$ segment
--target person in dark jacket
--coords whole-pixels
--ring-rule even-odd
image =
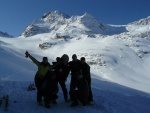
[[[60,64],[56,66],[55,69],[56,74],[58,83],[59,83],[63,92],[65,102],[68,102],[68,93],[65,82],[66,82],[69,72],[69,67],[68,60],[69,60],[67,56],[66,58],[67,55],[66,54],[62,56],[61,59],[57,59],[56,58],[57,62],[61,62],[62,63],[58,63]]]
[[[77,85],[77,78],[76,73],[79,72],[81,63],[80,60],[77,59],[77,55],[75,54],[73,54],[72,57],[72,61],[69,62],[69,69],[71,72],[71,77],[70,88],[69,95],[70,93],[70,98],[72,101],[72,93],[74,92]]]
[[[87,105],[87,99],[89,95],[89,89],[88,84],[86,79],[82,77],[84,76],[81,75],[81,72],[77,72],[76,77],[77,75],[77,90],[74,90],[72,94],[73,94],[72,97],[73,103],[72,101],[71,107],[76,106],[78,105],[78,101],[80,101],[84,107],[85,106]]]
[[[50,108],[50,103],[52,103],[57,104],[56,99],[59,97],[57,96],[58,90],[58,83],[56,79],[56,74],[54,70],[50,70],[50,72],[49,70],[46,76],[46,80],[43,84],[42,87],[44,98],[45,106],[46,108]]]
[[[34,63],[37,65],[38,69],[35,76],[34,80],[37,90],[37,103],[38,101],[39,105],[42,105],[42,96],[43,98],[42,86],[45,81],[46,74],[49,73],[47,72],[53,68],[48,61],[48,58],[47,57],[43,57],[43,61],[41,62],[40,62],[34,58],[34,57],[30,55],[28,51],[26,51],[25,54],[27,58],[29,57],[33,62]]]
[[[85,78],[87,80],[89,88],[89,93],[88,100],[88,104],[91,104],[89,105],[93,104],[93,96],[91,88],[91,80],[90,67],[86,62],[85,57],[81,57],[80,61],[81,59],[81,67],[83,78]]]
[[[56,61],[51,63],[53,64],[54,65],[62,61],[63,60],[59,57],[56,57]]]

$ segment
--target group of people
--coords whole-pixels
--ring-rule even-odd
[[[77,59],[77,55],[75,54],[72,55],[72,61],[69,61],[69,59],[68,55],[65,54],[61,57],[57,57],[55,62],[52,62],[52,66],[48,61],[48,58],[44,56],[42,62],[40,62],[33,57],[27,50],[25,53],[26,57],[28,57],[37,65],[38,69],[37,71],[34,79],[37,90],[37,102],[41,105],[43,104],[42,101],[42,97],[44,97],[44,106],[47,108],[50,108],[50,104],[52,103],[57,104],[57,100],[58,96],[57,94],[59,90],[58,88],[58,84],[60,85],[63,92],[65,102],[67,103],[70,101],[72,101],[71,105],[72,107],[77,105],[80,103],[79,102],[84,106],[93,104],[93,97],[91,87],[91,82],[90,67],[86,62],[86,61],[85,57],[81,57],[81,60]],[[68,91],[66,87],[66,83],[69,73],[71,73],[71,77],[69,93]]]

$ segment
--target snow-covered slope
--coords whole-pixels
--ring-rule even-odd
[[[122,48],[122,43],[117,39],[109,37],[101,39],[88,38],[81,40],[71,40],[68,42],[61,41],[59,42],[55,40],[48,40],[51,41],[57,42],[57,45],[51,46],[51,48],[45,50],[41,50],[38,46],[39,43],[45,41],[42,39],[48,38],[49,34],[42,34],[27,38],[20,37],[11,39],[5,38],[0,37],[0,65],[1,69],[0,78],[0,96],[9,95],[9,104],[8,113],[47,113],[51,112],[60,113],[60,112],[65,113],[65,112],[74,113],[78,112],[80,113],[84,112],[89,113],[141,113],[149,113],[150,111],[149,104],[150,106],[150,94],[141,91],[149,92],[149,75],[143,75],[149,72],[148,66],[150,65],[150,60],[145,59],[146,62],[134,54],[132,50],[126,47]],[[92,81],[92,88],[94,99],[94,105],[84,107],[80,105],[74,108],[69,107],[71,103],[65,103],[63,99],[63,93],[60,87],[57,101],[58,105],[51,105],[51,109],[47,109],[36,104],[36,90],[31,92],[27,90],[28,85],[34,83],[34,76],[36,72],[37,68],[30,60],[26,58],[24,54],[25,50],[29,50],[32,55],[40,61],[43,56],[48,56],[50,63],[55,60],[56,56],[60,56],[65,53],[69,55],[71,61],[71,54],[76,53],[78,57],[85,56],[92,69],[91,71]],[[66,83],[67,85],[67,89],[69,89],[70,81],[70,76],[69,76]],[[4,113],[4,101],[0,108],[0,112]],[[111,80],[117,83],[110,82],[109,83],[110,79]],[[127,85],[128,87],[123,86],[119,84]],[[138,89],[138,90],[131,89],[133,88]],[[139,72],[138,74],[135,72]]]
[[[150,40],[150,15],[149,17],[142,19],[141,20],[130,23],[128,25],[127,29],[130,33],[132,35],[135,37],[147,38],[145,39]]]
[[[144,25],[150,25],[150,16],[146,17],[148,18],[141,19],[138,21],[132,22],[128,24],[130,25],[139,25],[143,26]]]
[[[32,84],[34,79],[34,75],[37,69],[35,65],[31,61],[25,57],[24,53],[27,50],[36,58],[40,61],[44,55],[49,58],[50,63],[55,60],[55,58],[64,54],[68,54],[71,61],[72,54],[77,54],[78,58],[85,57],[88,63],[91,67],[92,83],[92,87],[95,100],[95,105],[91,107],[80,108],[73,109],[69,108],[69,112],[73,113],[78,112],[86,112],[109,113],[149,113],[150,97],[149,98],[150,88],[149,89],[150,81],[149,71],[150,63],[150,39],[149,35],[150,31],[150,24],[142,25],[136,24],[120,25],[109,25],[103,24],[95,19],[90,15],[86,13],[81,16],[72,16],[70,17],[57,11],[47,13],[39,20],[34,21],[29,27],[32,29],[27,29],[20,37],[12,38],[8,38],[0,37],[0,66],[2,70],[0,74],[0,78],[2,83],[0,87],[2,87],[1,94],[7,94],[7,90],[4,89],[8,87],[9,94],[12,95],[11,100],[18,99],[15,95],[16,95],[14,88],[18,89],[21,93],[21,94],[17,94],[20,98],[22,94],[25,97],[23,100],[26,104],[32,101],[33,108],[28,106],[29,110],[24,108],[25,103],[21,103],[21,107],[16,104],[12,104],[11,113],[13,112],[16,113],[13,107],[19,108],[18,113],[23,110],[23,113],[28,112],[32,110],[31,112],[50,112],[40,108],[35,105],[35,96],[36,92],[33,92],[33,94],[23,93],[23,89],[19,90],[20,87],[24,87],[31,82]],[[58,109],[55,107],[51,110],[55,112],[60,112],[60,108],[63,109],[65,113],[68,109],[68,106],[63,104],[62,91],[59,92]],[[142,23],[146,23],[149,17],[145,19],[142,19]],[[67,82],[67,86],[69,90],[70,75]],[[17,81],[25,81],[21,83]],[[135,23],[141,22],[140,20]],[[31,98],[28,100],[29,96]],[[36,26],[38,29],[37,31]]]

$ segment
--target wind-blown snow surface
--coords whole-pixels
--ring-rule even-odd
[[[51,34],[47,33],[48,34],[41,34],[37,35],[27,38],[20,37],[14,38],[9,38],[0,37],[0,66],[1,70],[0,77],[0,96],[7,95],[7,93],[10,97],[9,109],[8,113],[46,113],[51,112],[60,113],[84,113],[82,112],[89,113],[150,113],[150,86],[150,80],[149,71],[150,63],[149,54],[141,58],[135,53],[135,49],[131,47],[124,45],[130,41],[122,41],[114,36],[110,36],[103,38],[88,38],[82,35],[80,35],[79,39],[74,38],[69,40],[55,39],[50,38]],[[59,88],[58,99],[58,105],[52,105],[50,110],[43,107],[38,106],[36,102],[36,91],[27,92],[27,88],[29,84],[34,83],[34,75],[36,72],[37,68],[30,60],[25,57],[24,53],[27,49],[35,58],[37,58],[40,62],[43,56],[48,56],[50,64],[57,56],[61,56],[66,53],[68,54],[71,60],[72,54],[76,53],[78,56],[78,58],[85,56],[88,62],[91,66],[92,85],[92,89],[94,98],[94,105],[84,107],[80,105],[71,109],[70,103],[65,103],[63,99],[63,94],[61,88]],[[43,44],[45,42],[52,42],[50,48],[43,50],[39,48],[39,44]],[[149,46],[150,42],[149,42],[144,39],[140,39],[140,44],[143,45],[146,49],[150,50]],[[66,83],[69,90],[70,77],[69,75]],[[0,112],[3,113],[4,111],[4,103],[0,108]]]

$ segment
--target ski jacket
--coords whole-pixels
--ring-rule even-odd
[[[85,78],[87,80],[91,80],[90,70],[90,66],[86,63],[82,64],[81,63],[81,67],[83,78]]]
[[[81,61],[77,59],[77,61],[70,61],[69,64],[69,69],[71,72],[72,77],[76,77],[76,72],[79,72],[81,68],[80,65],[81,67]]]
[[[38,71],[36,73],[35,77],[42,78],[44,78],[49,70],[53,68],[49,63],[45,64],[42,62],[37,61],[34,57],[29,54],[29,57],[33,62],[34,63],[37,65],[38,69]]]
[[[69,72],[69,64],[66,64],[66,65],[62,63],[61,63],[55,67],[55,69],[57,80],[60,80],[65,81],[67,79]]]

